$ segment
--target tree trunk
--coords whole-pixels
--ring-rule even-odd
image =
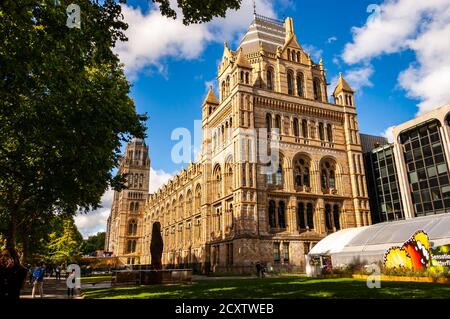
[[[11,214],[9,226],[7,233],[6,242],[6,247],[15,249],[16,243],[17,224],[16,217],[16,212],[12,211],[11,210]]]

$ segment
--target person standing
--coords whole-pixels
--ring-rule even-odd
[[[72,283],[74,286],[76,279],[75,270],[72,270],[68,277],[69,279]],[[74,294],[74,289],[76,289],[72,286],[68,286],[68,292],[67,290],[68,298],[73,298]]]
[[[40,266],[36,267],[34,271],[33,272],[33,281],[32,298],[35,298],[36,292],[38,289],[40,294],[41,298],[43,298],[43,284],[45,273],[45,265],[43,262]]]

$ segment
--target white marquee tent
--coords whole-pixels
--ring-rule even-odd
[[[450,244],[450,214],[439,214],[392,222],[387,222],[356,228],[345,229],[329,235],[316,244],[306,257],[308,262],[314,256],[331,256],[332,266],[337,267],[354,264],[366,265],[383,261],[385,252],[392,246],[402,246],[417,230],[423,230],[429,235],[431,247],[436,247]],[[310,268],[307,262],[307,274],[313,272]]]

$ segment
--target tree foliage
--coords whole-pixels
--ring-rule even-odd
[[[104,249],[106,232],[99,232],[95,235],[87,237],[89,238],[85,240],[84,239],[83,249],[83,253],[86,254],[90,254],[95,252],[95,251]]]
[[[232,9],[236,10],[240,8],[241,4],[241,0],[177,0],[177,6],[181,9],[183,16],[183,24],[188,25],[194,23],[200,23],[207,22],[218,16],[225,17],[227,9]],[[171,5],[171,0],[153,0],[153,2],[160,4],[160,10],[163,15],[176,19],[177,17],[177,13]]]
[[[121,7],[116,1],[76,0],[81,9],[81,29],[66,27],[66,7],[73,1],[61,0],[59,5],[55,5],[53,0],[1,0],[0,5],[0,215],[0,232],[6,235],[9,246],[15,247],[17,231],[39,219],[46,222],[59,213],[70,217],[79,209],[85,211],[99,207],[100,197],[108,187],[121,188],[124,180],[122,176],[112,177],[112,169],[118,165],[121,143],[128,140],[131,136],[144,137],[146,116],[137,114],[132,99],[128,96],[130,87],[118,58],[112,50],[117,41],[126,41],[123,31],[128,27],[122,20]]]
[[[58,231],[51,232],[49,236],[50,241],[48,245],[48,254],[50,257],[51,262],[56,264],[69,263],[75,262],[82,256],[82,251],[83,239],[74,222],[73,218],[67,218],[62,220],[63,223],[62,232]]]

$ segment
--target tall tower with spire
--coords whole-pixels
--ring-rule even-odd
[[[143,242],[144,232],[144,217],[145,206],[149,191],[150,165],[150,160],[148,152],[148,148],[143,139],[137,138],[133,138],[126,146],[125,153],[121,159],[117,175],[118,174],[126,176],[126,189],[119,192],[114,190],[113,201],[110,215],[107,221],[107,230],[106,235],[105,250],[113,254],[113,256],[118,257],[123,264],[131,264],[140,263],[140,257],[144,248]]]

